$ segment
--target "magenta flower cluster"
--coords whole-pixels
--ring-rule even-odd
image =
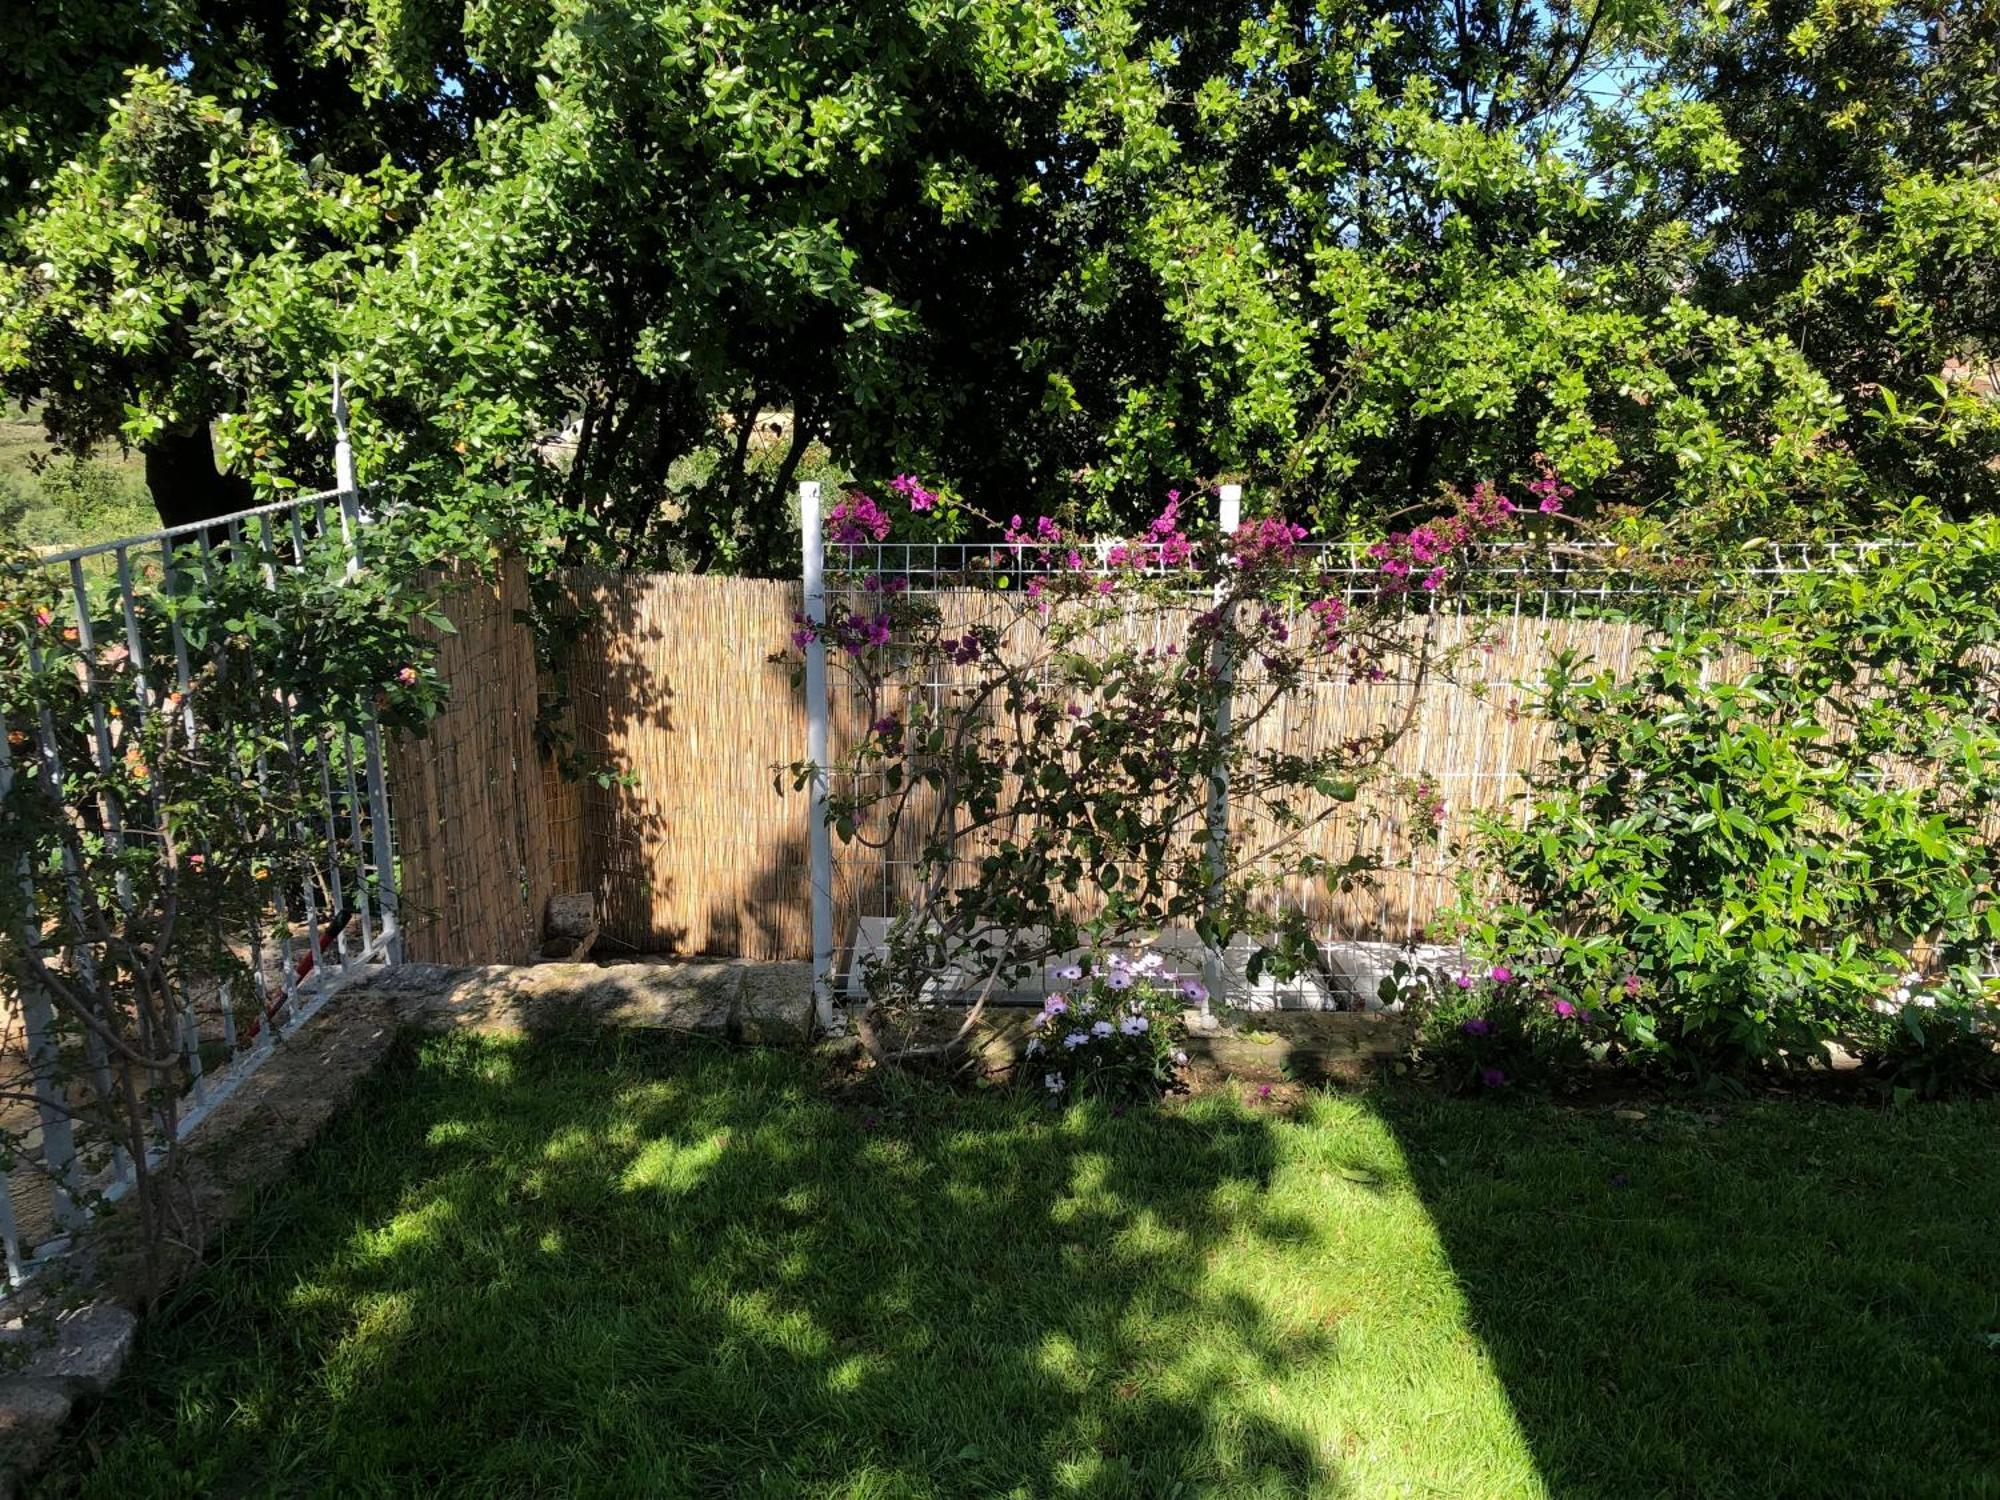
[[[1561,514],[1565,502],[1575,494],[1574,488],[1562,482],[1546,455],[1539,452],[1533,456],[1539,471],[1538,477],[1527,485],[1528,490],[1537,500],[1537,510],[1544,514]]]
[[[936,507],[940,498],[938,493],[927,488],[914,476],[900,473],[890,483],[891,490],[906,500],[912,512],[928,512]]]
[[[1004,539],[1011,544],[1036,546],[1043,549],[1051,549],[1060,545],[1063,539],[1061,528],[1048,516],[1037,516],[1031,526],[1025,523],[1021,514],[1013,515],[1003,531]],[[1075,561],[1072,566],[1081,564],[1080,555],[1072,551],[1069,556]]]
[[[1177,568],[1187,565],[1193,558],[1193,543],[1180,529],[1179,519],[1181,492],[1170,489],[1167,502],[1160,515],[1148,524],[1144,540],[1113,546],[1106,555],[1106,565],[1113,569],[1141,569],[1156,565],[1162,568]]]
[[[1290,563],[1307,535],[1306,528],[1278,517],[1266,517],[1237,532],[1235,540],[1235,558],[1239,568],[1247,571],[1269,566],[1279,566]]]
[[[828,514],[828,532],[831,540],[840,545],[855,547],[885,540],[891,528],[891,521],[871,497],[858,490],[848,492]]]
[[[867,649],[887,644],[893,632],[893,622],[887,614],[868,616],[850,615],[816,626],[802,615],[795,613],[793,619],[795,627],[791,636],[793,647],[802,649],[816,639],[857,656]]]
[[[1367,556],[1378,565],[1380,591],[1391,596],[1418,587],[1430,593],[1443,586],[1452,556],[1470,544],[1488,538],[1508,525],[1517,508],[1492,484],[1483,480],[1461,501],[1457,514],[1402,531],[1396,531],[1367,548]]]

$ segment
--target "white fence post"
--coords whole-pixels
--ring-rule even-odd
[[[362,732],[366,789],[369,805],[371,845],[377,876],[376,905],[381,923],[386,960],[393,966],[405,960],[404,936],[401,928],[398,883],[386,773],[379,725],[372,711],[367,713]],[[347,577],[357,576],[361,565],[360,493],[348,424],[348,411],[338,367],[334,368],[332,411],[335,433],[335,474],[343,540],[347,553]],[[308,934],[309,951],[316,952],[317,931]]]
[[[834,939],[830,833],[826,821],[829,711],[825,644],[820,635],[826,616],[820,484],[808,480],[799,487],[802,545],[803,612],[810,637],[805,646],[805,687],[808,728],[806,757],[810,767],[808,806],[809,867],[813,961],[813,995],[816,1021],[822,1032],[833,1033],[841,1029],[833,998]]]
[[[1211,774],[1208,791],[1207,850],[1211,881],[1205,902],[1211,920],[1219,906],[1222,888],[1228,872],[1229,792],[1228,771],[1224,762]],[[1217,633],[1214,663],[1219,689],[1214,715],[1214,735],[1219,754],[1225,755],[1231,731],[1234,670],[1229,647],[1228,620],[1222,620]],[[1241,522],[1241,485],[1227,484],[1220,487],[1218,517],[1220,532],[1224,538],[1234,537]],[[1226,953],[1219,947],[1210,945],[1204,958],[1205,984],[1212,998],[1222,994],[1227,980]],[[1224,608],[1230,586],[1225,578],[1218,578],[1213,596],[1216,608]],[[1203,1001],[1203,1016],[1209,1013],[1210,1000]]]
[[[348,423],[348,411],[341,377],[337,366],[333,373],[332,414],[335,432],[335,474],[343,540],[348,556],[347,573],[351,578],[358,572],[360,561],[359,532],[359,491]]]

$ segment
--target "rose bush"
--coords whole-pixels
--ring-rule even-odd
[[[370,716],[387,729],[421,729],[444,698],[423,633],[429,594],[386,557],[394,528],[375,530],[376,564],[352,572],[338,540],[267,550],[254,539],[178,549],[171,572],[136,556],[129,615],[108,577],[87,574],[80,603],[68,574],[23,562],[0,568],[0,862],[18,876],[0,883],[0,948],[10,989],[49,1012],[37,1104],[61,1117],[77,1143],[77,1172],[65,1189],[86,1210],[106,1183],[100,1172],[122,1152],[147,1251],[199,1239],[191,1204],[177,1194],[177,1107],[213,1034],[197,1038],[197,1001],[215,1024],[224,1009],[240,1045],[272,1020],[276,991],[255,957],[278,946],[276,934],[314,911],[324,926],[337,916],[327,870],[334,863],[346,895],[379,886],[363,812],[330,831],[329,787],[364,778],[362,730]],[[24,1128],[0,1130],[0,1152],[39,1161]]]
[[[1681,599],[1632,675],[1621,678],[1567,655],[1546,673],[1536,705],[1557,731],[1556,752],[1529,774],[1525,818],[1486,818],[1477,845],[1494,878],[1466,903],[1464,934],[1482,964],[1507,966],[1526,993],[1549,993],[1592,1015],[1610,1055],[1692,1076],[1816,1065],[1838,1044],[1898,1076],[1949,1055],[1990,1065],[2000,880],[2000,518],[1950,525],[1917,510],[1898,539],[1771,586],[1732,591],[1728,573],[1708,601]],[[1887,1020],[1883,1010],[1910,967],[1941,1004],[1933,1017]]]

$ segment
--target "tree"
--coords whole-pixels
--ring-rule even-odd
[[[149,486],[163,521],[174,525],[250,504],[254,474],[275,475],[302,458],[293,442],[275,448],[252,420],[236,441],[224,430],[224,470],[218,472],[211,429],[237,424],[284,393],[325,385],[325,367],[280,366],[270,359],[308,345],[345,288],[342,252],[394,243],[402,204],[389,198],[468,140],[473,120],[497,100],[440,7],[415,4],[361,26],[336,2],[298,7],[259,0],[149,4],[96,0],[9,29],[0,69],[15,102],[0,123],[0,294],[0,391],[41,401],[52,439],[71,452],[114,438],[142,449]],[[278,311],[289,321],[276,330],[258,311]],[[285,284],[305,275],[311,296]]]
[[[1994,406],[1957,396],[1941,416],[1934,381],[1952,357],[2000,346],[1991,311],[1995,288],[1990,6],[1968,7],[1949,48],[1926,45],[1915,9],[1827,3],[1825,24],[1870,37],[1839,58],[1761,6],[1738,16],[1630,5],[1376,7],[1331,0],[1306,6],[1102,7],[1094,71],[1079,93],[1075,127],[1100,147],[1089,171],[1102,246],[1068,271],[1069,342],[1055,346],[1048,380],[1102,448],[1086,487],[1113,511],[1172,477],[1236,471],[1332,520],[1406,506],[1438,482],[1525,476],[1539,450],[1580,488],[1580,505],[1633,507],[1701,533],[1787,534],[1857,523],[1953,464],[1936,497],[1967,511],[2000,499]],[[1818,237],[1760,229],[1818,168],[1765,165],[1759,122],[1776,109],[1799,138],[1826,133],[1858,87],[1880,120],[1848,169]]]
[[[1731,10],[1657,0],[1561,0],[1557,4],[1232,0],[902,0],[897,5],[493,0],[471,7],[202,0],[134,8],[66,6],[50,40],[22,56],[0,236],[0,390],[40,401],[65,445],[118,436],[145,446],[162,507],[179,517],[244,498],[214,475],[208,434],[233,479],[269,489],[320,467],[331,364],[347,368],[367,473],[437,507],[624,560],[768,572],[789,561],[791,486],[807,463],[843,464],[865,483],[922,471],[993,515],[1060,506],[1111,530],[1145,518],[1169,485],[1241,476],[1263,502],[1337,526],[1418,504],[1440,484],[1529,475],[1542,453],[1594,508],[1703,539],[1859,526],[1918,491],[1963,514],[2000,500],[1996,404],[1943,374],[2000,347],[1993,92],[1996,1],[1779,0]],[[88,55],[138,69],[112,85],[97,61],[67,97],[58,70]],[[776,448],[755,441],[763,412],[786,417]]]

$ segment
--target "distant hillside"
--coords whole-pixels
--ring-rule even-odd
[[[0,549],[27,547],[40,550],[73,546],[153,529],[158,523],[144,480],[143,465],[138,455],[122,453],[111,445],[81,460],[53,455],[37,413],[16,408],[0,409]]]

